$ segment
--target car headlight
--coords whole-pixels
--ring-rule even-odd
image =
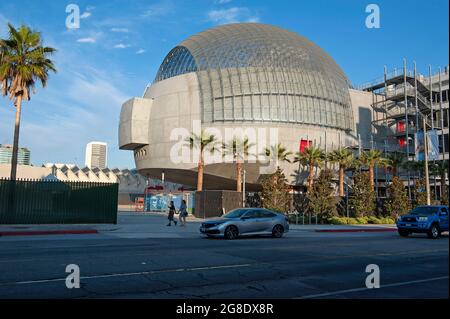
[[[428,217],[419,217],[418,220],[420,222],[424,222],[428,221]]]

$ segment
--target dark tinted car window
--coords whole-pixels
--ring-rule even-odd
[[[238,218],[244,215],[247,211],[246,209],[237,209],[233,210],[223,216],[225,218]]]
[[[269,211],[263,210],[261,210],[260,213],[260,217],[263,218],[271,218],[276,216],[275,214]]]
[[[441,212],[448,214],[448,212],[447,208],[443,207],[441,208]]]
[[[412,216],[413,215],[431,215],[439,212],[438,207],[428,206],[419,206],[415,208],[411,211]]]
[[[257,210],[250,210],[243,216],[246,218],[258,218],[259,216],[259,211]]]

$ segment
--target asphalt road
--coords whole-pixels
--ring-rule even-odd
[[[293,230],[283,239],[261,238],[246,238],[233,241],[201,238],[118,238],[105,234],[89,235],[41,236],[21,238],[0,239],[0,298],[271,298],[449,298],[449,243],[448,236],[435,240],[430,240],[423,236],[401,238],[395,232],[373,233],[321,233]],[[80,267],[81,285],[80,289],[68,289],[65,284],[66,276],[65,269],[68,264],[76,264]],[[365,270],[368,264],[377,264],[380,269],[380,289],[366,289],[365,282],[367,274]]]

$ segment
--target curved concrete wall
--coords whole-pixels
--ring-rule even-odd
[[[229,121],[201,124],[201,107],[200,90],[196,73],[188,73],[155,83],[146,90],[143,98],[130,100],[123,105],[121,116],[119,144],[122,149],[133,149],[137,168],[141,174],[158,179],[164,170],[166,180],[189,185],[195,185],[197,164],[194,160],[190,163],[177,163],[172,160],[170,154],[175,144],[180,142],[183,138],[174,134],[175,129],[181,129],[187,134],[194,130],[195,120],[202,129],[213,127],[219,135],[225,136],[226,129],[246,129],[263,130],[266,135],[266,147],[275,143],[269,139],[270,130],[278,130],[278,138],[276,142],[280,142],[293,152],[299,151],[300,139],[307,139],[313,141],[316,145],[329,150],[336,148],[340,145],[345,146],[356,145],[357,141],[353,132],[348,133],[342,130],[311,125],[288,123]],[[235,189],[235,165],[207,163],[205,170],[205,189]],[[257,188],[261,177],[260,163],[246,164],[248,189]],[[285,171],[286,176],[291,183],[305,180],[306,174],[298,173],[299,168],[298,164],[289,164],[283,163],[280,165]],[[258,153],[262,152],[261,148]]]

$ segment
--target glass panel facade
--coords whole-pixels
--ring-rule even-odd
[[[268,25],[252,23],[239,23],[216,27],[192,36],[173,49],[164,60],[155,79],[155,83],[184,73],[197,72],[201,97],[202,121],[208,123],[219,121],[262,121],[302,123],[336,128],[349,131],[353,129],[353,114],[348,89],[350,84],[344,73],[329,55],[313,43],[295,33]]]

